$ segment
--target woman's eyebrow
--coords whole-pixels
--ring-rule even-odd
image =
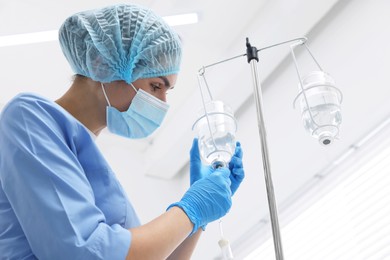
[[[159,76],[158,78],[162,79],[163,80],[166,87],[168,88],[172,87],[170,85],[170,83],[166,77],[164,76]]]

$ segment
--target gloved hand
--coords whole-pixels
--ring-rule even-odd
[[[200,157],[198,145],[198,139],[194,137],[192,147],[190,151],[190,186],[198,180],[209,175],[210,174],[214,171],[213,167],[211,165],[207,166],[202,163]]]
[[[194,138],[192,147],[190,151],[190,183],[191,185],[198,180],[202,178],[207,176],[212,173],[214,169],[210,166],[205,166],[207,165],[202,164],[200,157],[198,145],[198,139]],[[243,154],[240,142],[237,142],[235,152],[231,159],[229,163],[229,168],[231,172],[230,176],[231,184],[231,189],[232,195],[234,194],[243,180],[245,176],[242,160]]]
[[[231,172],[230,176],[231,184],[231,189],[232,195],[234,194],[240,185],[243,180],[245,176],[242,160],[243,154],[240,142],[237,142],[235,152],[231,159],[229,163],[229,168]]]
[[[197,231],[199,227],[205,226],[208,223],[223,217],[229,210],[232,204],[231,197],[231,192],[230,188],[231,182],[229,178],[230,172],[228,168],[218,168],[211,174],[195,182],[184,195],[180,201],[170,205],[167,210],[174,206],[180,207],[187,215],[190,220],[194,225],[191,235]]]

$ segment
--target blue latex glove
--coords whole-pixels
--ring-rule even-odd
[[[200,157],[198,145],[198,138],[194,138],[192,147],[190,151],[190,183],[191,185],[198,180],[207,176],[212,173],[214,169],[210,166],[205,166],[207,165],[202,164]],[[237,142],[235,152],[231,159],[229,163],[229,168],[231,172],[230,176],[231,184],[231,190],[232,194],[234,194],[243,180],[245,176],[243,165],[242,161],[243,153],[240,142]]]
[[[190,151],[190,185],[191,185],[196,182],[196,181],[205,177],[212,173],[214,170],[211,165],[209,166],[204,165],[201,161],[199,152],[198,143],[198,139],[194,138],[191,150]]]
[[[231,199],[231,192],[230,188],[231,182],[229,177],[230,173],[229,169],[225,168],[218,168],[211,174],[195,182],[184,195],[180,201],[172,204],[168,208],[168,209],[174,206],[180,207],[187,215],[190,220],[194,225],[191,235],[197,231],[201,227],[224,216],[228,212],[231,207],[232,202]]]
[[[231,189],[232,195],[234,194],[240,185],[243,180],[245,176],[243,165],[242,161],[243,153],[240,142],[237,142],[235,152],[231,159],[229,163],[229,168],[231,172],[230,176],[231,184]]]

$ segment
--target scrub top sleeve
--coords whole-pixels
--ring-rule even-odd
[[[77,158],[77,151],[71,149],[74,131],[71,129],[74,125],[69,126],[69,122],[59,122],[65,118],[57,118],[41,107],[21,102],[15,102],[3,111],[0,128],[3,151],[7,151],[1,164],[1,175],[3,188],[35,256],[40,259],[125,259],[131,242],[131,233],[117,224],[111,225],[106,224],[104,215],[96,205],[92,189]]]

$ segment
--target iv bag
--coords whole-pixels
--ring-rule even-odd
[[[315,138],[317,138],[322,145],[326,145],[331,144],[338,135],[339,131],[339,127],[342,121],[340,105],[342,100],[342,94],[335,86],[334,80],[330,76],[330,75],[322,71],[315,71],[302,78],[302,88],[300,88],[300,92],[294,102],[294,106],[299,105],[301,111],[304,128]]]
[[[207,164],[211,165],[215,168],[222,167],[226,167],[230,161],[234,153],[236,145],[236,140],[235,136],[237,128],[237,124],[232,109],[221,101],[213,100],[204,104],[204,108],[200,110],[198,119],[194,123],[193,128],[198,138],[198,145],[200,154],[203,162]]]

